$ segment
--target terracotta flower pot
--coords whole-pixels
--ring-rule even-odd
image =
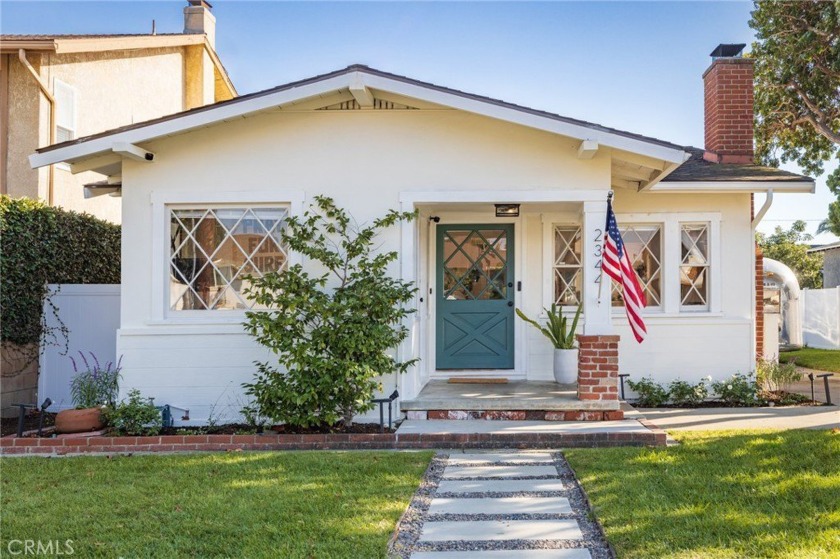
[[[104,424],[102,420],[100,407],[91,408],[67,410],[60,411],[55,418],[55,425],[57,433],[78,433],[98,430],[103,428]]]

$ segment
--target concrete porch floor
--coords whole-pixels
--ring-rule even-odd
[[[421,391],[415,399],[401,401],[401,411],[443,410],[486,411],[519,410],[528,411],[619,410],[620,404],[619,400],[578,400],[575,384],[563,385],[548,381],[514,381],[503,384],[451,384],[444,380],[431,380]]]

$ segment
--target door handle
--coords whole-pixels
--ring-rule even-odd
[[[513,301],[508,301],[507,306],[511,307],[515,306],[514,305]]]

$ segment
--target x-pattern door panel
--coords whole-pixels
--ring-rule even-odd
[[[437,331],[436,368],[441,369],[509,369],[514,367],[514,302],[513,225],[446,225],[437,227]]]

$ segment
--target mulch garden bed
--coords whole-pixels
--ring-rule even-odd
[[[39,417],[43,412],[43,427],[45,428],[54,426],[55,420],[55,413],[32,411],[25,415],[23,432],[37,430],[39,426]],[[0,419],[0,436],[4,436],[16,434],[18,429],[18,424],[19,418],[17,416],[13,417]]]

